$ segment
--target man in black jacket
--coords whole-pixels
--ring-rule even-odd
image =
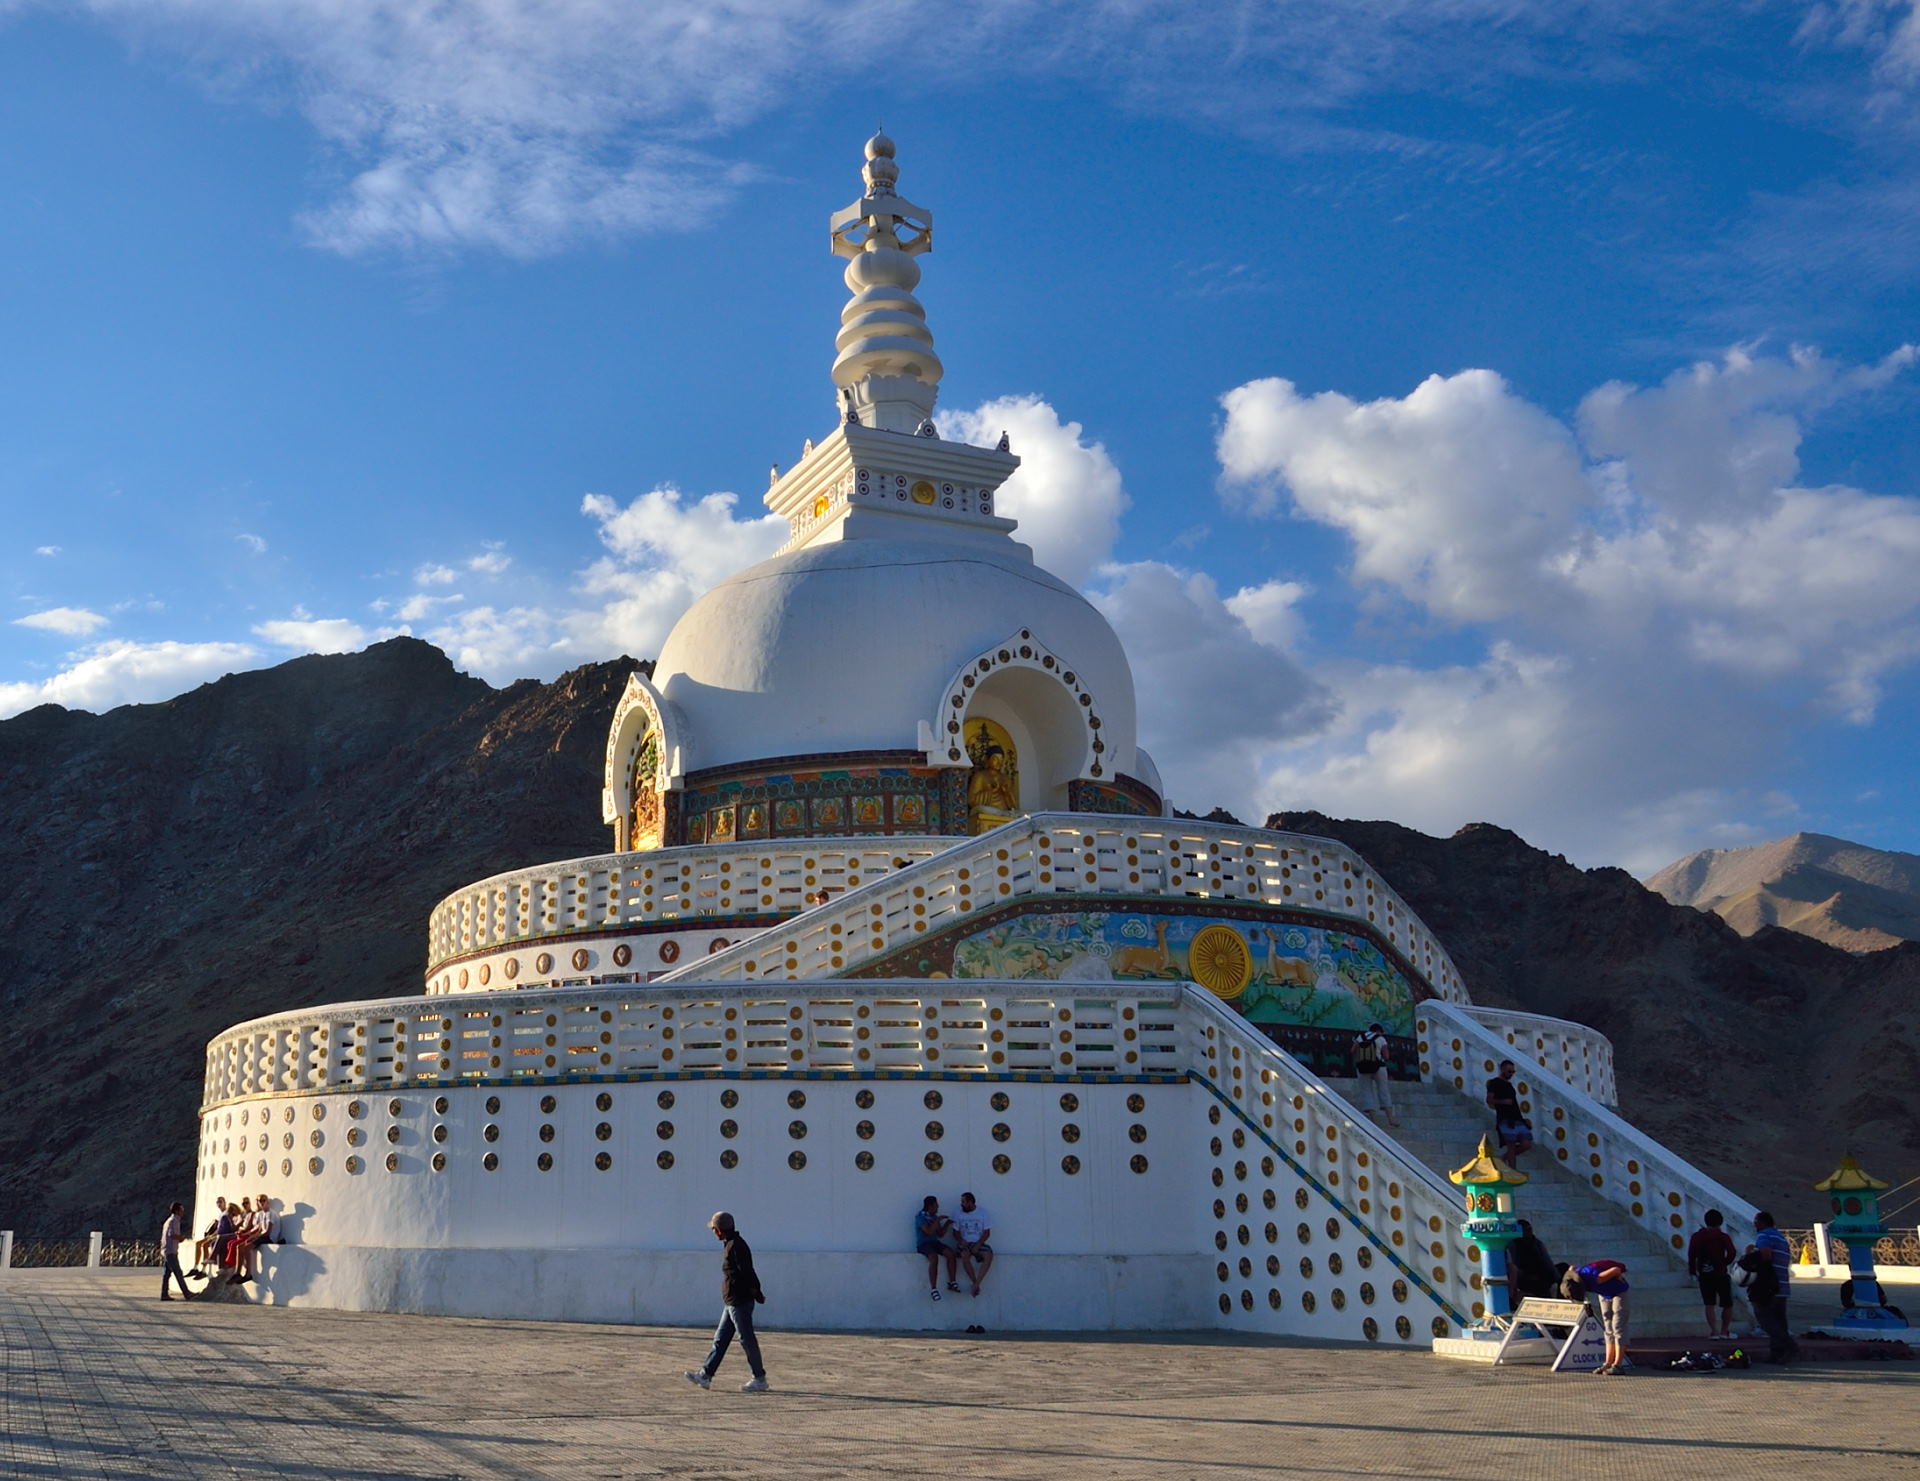
[[[722,1276],[723,1312],[715,1333],[712,1347],[702,1367],[685,1373],[686,1380],[706,1390],[737,1333],[753,1377],[741,1387],[743,1392],[766,1392],[768,1385],[753,1324],[753,1306],[765,1300],[754,1269],[750,1245],[737,1231],[733,1214],[721,1210],[713,1215],[708,1224],[723,1247]]]

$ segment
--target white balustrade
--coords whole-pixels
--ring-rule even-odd
[[[1569,1085],[1609,1107],[1618,1104],[1611,1040],[1596,1030],[1567,1020],[1511,1010],[1485,1008],[1476,1005],[1465,1009],[1476,1022],[1512,1047],[1525,1053]]]
[[[615,854],[559,862],[503,874],[469,885],[443,899],[429,916],[429,974],[451,958],[512,944],[647,924],[750,915],[783,915],[801,910],[807,895],[821,890],[842,891],[908,862],[937,855],[954,840],[919,837],[760,841]]]
[[[1538,1154],[1551,1154],[1667,1248],[1684,1251],[1688,1232],[1699,1226],[1708,1209],[1719,1209],[1730,1227],[1750,1227],[1755,1206],[1691,1166],[1621,1118],[1594,1096],[1564,1079],[1514,1041],[1480,1023],[1480,1012],[1430,999],[1415,1010],[1423,1078],[1453,1084],[1476,1099],[1502,1059],[1514,1060],[1522,1101],[1532,1121]]]
[[[947,847],[910,869],[881,875],[785,922],[656,978],[654,985],[685,982],[803,981],[840,973],[908,945],[929,931],[1013,900],[1051,894],[1175,897],[1268,904],[1363,923],[1443,997],[1464,1002],[1464,986],[1448,955],[1405,904],[1360,857],[1339,843],[1310,836],[1168,818],[1137,819],[1070,813],[1037,814]]]
[[[623,986],[338,1005],[241,1024],[216,1039],[207,1054],[206,1107],[260,1095],[450,1085],[465,1082],[653,1072],[772,1071],[1183,1074],[1176,1029],[1180,988],[1175,984],[930,983],[821,983],[800,992],[705,984],[675,989]],[[318,1046],[299,1052],[281,1052],[281,1046]]]
[[[1481,1315],[1476,1259],[1457,1230],[1464,1214],[1459,1192],[1388,1139],[1329,1086],[1204,990],[1187,986],[1181,1004],[1187,1063],[1221,1090],[1245,1117],[1391,1248],[1392,1254],[1463,1323]]]

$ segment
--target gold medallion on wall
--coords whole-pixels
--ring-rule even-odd
[[[1245,939],[1232,927],[1216,923],[1204,927],[1195,935],[1188,948],[1189,974],[1194,981],[1224,1000],[1233,1000],[1241,995],[1252,978],[1252,954]]]

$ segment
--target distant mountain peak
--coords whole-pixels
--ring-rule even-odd
[[[1745,936],[1775,925],[1857,953],[1884,949],[1906,940],[1920,940],[1920,855],[1880,849],[1824,834],[1801,831],[1770,842],[1739,848],[1703,850],[1676,861],[1645,879],[1645,885],[1674,903],[1715,913]]]

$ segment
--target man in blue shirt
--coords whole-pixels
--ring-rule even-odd
[[[1793,1260],[1791,1248],[1768,1211],[1758,1211],[1755,1216],[1756,1239],[1754,1248],[1770,1260],[1773,1283],[1767,1294],[1750,1297],[1757,1319],[1769,1340],[1768,1362],[1780,1364],[1797,1355],[1800,1346],[1788,1328],[1787,1309]]]

